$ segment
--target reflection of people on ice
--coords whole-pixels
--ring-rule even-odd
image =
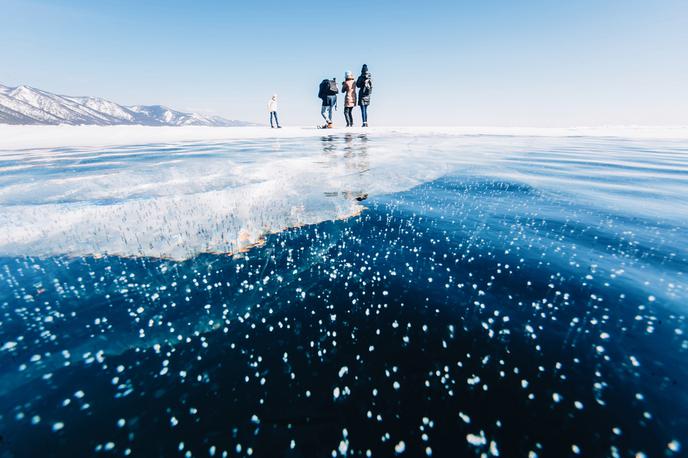
[[[322,101],[321,110],[321,114],[325,121],[325,125],[321,128],[333,128],[333,109],[336,110],[337,102],[338,87],[335,78],[330,79],[332,80],[325,79],[320,83],[318,96]]]
[[[338,183],[335,189],[323,192],[326,197],[335,198],[343,198],[350,201],[362,202],[368,198],[367,187],[366,173],[371,169],[368,156],[368,139],[366,133],[354,134],[347,132],[343,136],[331,135],[325,135],[321,136],[323,158],[331,169],[341,171],[332,176],[332,183]]]

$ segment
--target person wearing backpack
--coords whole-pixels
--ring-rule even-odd
[[[273,124],[273,116],[277,128],[281,128],[278,120],[277,113],[277,96],[276,94],[271,97],[268,103],[268,109],[270,117],[270,124],[271,128],[275,127]]]
[[[345,104],[344,113],[347,125],[347,127],[353,127],[353,117],[352,113],[353,109],[356,105],[356,89],[355,85],[354,76],[350,70],[345,73],[345,81],[342,86],[342,93],[345,93]]]
[[[368,70],[368,66],[364,64],[361,69],[361,73],[356,82],[356,87],[359,88],[358,101],[361,111],[363,127],[368,127],[367,116],[367,109],[370,103],[370,98],[372,91],[372,81],[371,74]]]
[[[323,128],[333,128],[333,109],[336,110],[337,102],[338,86],[336,82],[336,78],[332,78],[331,80],[325,79],[320,83],[318,96],[322,101],[321,114],[326,123]]]

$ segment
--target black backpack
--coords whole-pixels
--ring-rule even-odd
[[[336,81],[334,79],[328,81],[328,95],[337,95],[338,93],[338,89]]]
[[[322,99],[324,100],[328,94],[329,88],[329,80],[327,79],[323,79],[325,80],[322,80],[319,86],[318,98]]]
[[[363,85],[361,89],[361,95],[364,96],[368,96],[371,94],[372,90],[372,81],[370,77],[368,77],[364,80]]]

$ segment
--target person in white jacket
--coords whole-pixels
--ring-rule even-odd
[[[268,103],[268,109],[270,116],[270,122],[271,128],[278,127],[276,128],[281,128],[278,121],[277,112],[277,96],[276,94],[271,97]],[[273,118],[274,116],[275,125],[273,125]]]

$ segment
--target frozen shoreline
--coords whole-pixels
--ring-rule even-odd
[[[549,128],[509,127],[381,127],[345,129],[320,130],[313,127],[287,127],[279,130],[261,126],[243,127],[159,127],[137,126],[31,126],[0,125],[0,151],[24,149],[70,147],[132,145],[151,143],[168,143],[202,141],[219,141],[270,138],[296,138],[364,132],[377,135],[392,134],[403,136],[432,135],[449,136],[476,135],[554,137],[618,137],[638,139],[688,139],[688,126],[662,127],[632,126]]]

